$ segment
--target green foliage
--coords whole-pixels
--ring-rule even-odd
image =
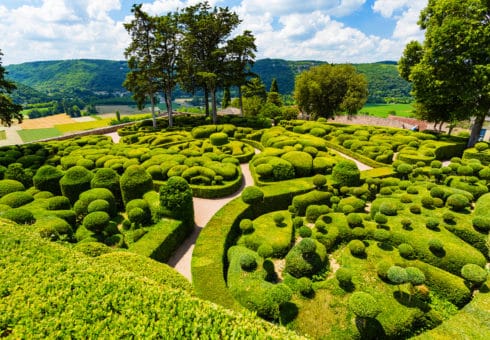
[[[90,189],[90,183],[92,179],[93,175],[90,171],[83,167],[79,166],[74,166],[67,170],[64,175],[59,182],[63,196],[68,197],[71,203],[74,204],[81,194],[85,191]]]
[[[377,302],[372,295],[365,292],[354,292],[349,298],[348,302],[348,306],[351,311],[357,316],[361,318],[375,318],[381,311]]]
[[[394,265],[389,268],[387,272],[387,278],[393,283],[399,285],[407,282],[408,278],[407,271],[403,268],[399,266]]]
[[[153,183],[152,178],[145,170],[145,169],[138,165],[132,165],[127,168],[123,174],[120,179],[120,183],[121,193],[124,204],[126,204],[133,199],[142,198],[145,193],[149,191],[153,190]]]
[[[26,192],[25,192],[19,191],[21,192],[13,192],[5,195],[0,198],[0,204],[7,205],[11,207],[12,208],[17,208],[33,201],[34,200],[33,196]]]
[[[104,229],[108,224],[110,220],[110,217],[108,213],[101,211],[97,211],[95,212],[89,213],[89,214],[85,216],[82,223],[86,229],[93,232],[98,233],[102,232]]]
[[[72,207],[68,198],[64,196],[56,196],[49,198],[47,201],[47,209],[50,210],[68,210]]]
[[[360,172],[357,166],[354,162],[347,160],[343,161],[339,161],[333,168],[332,173],[332,178],[340,187],[345,186],[358,186],[360,183]]]
[[[358,257],[362,257],[366,255],[366,247],[364,243],[360,240],[352,240],[348,243],[348,247],[352,255]]]
[[[285,271],[297,278],[304,277],[302,276],[310,277],[319,272],[327,263],[325,247],[321,244],[316,242],[313,239],[305,238],[292,248],[286,256],[286,264]]]
[[[33,176],[33,180],[34,186],[38,189],[43,191],[47,191],[51,192],[56,195],[61,195],[60,180],[63,176],[63,172],[57,168],[53,166],[49,165],[44,165],[37,170],[35,175]]]
[[[35,218],[31,211],[28,210],[24,208],[14,208],[4,211],[0,212],[0,217],[4,218],[19,224],[32,224],[35,222]]]
[[[301,151],[290,151],[281,156],[281,158],[291,163],[294,168],[295,173],[296,177],[307,177],[311,175],[313,164],[313,157],[309,154],[305,152]]]
[[[486,270],[477,265],[469,263],[469,264],[464,265],[461,270],[461,274],[463,278],[471,283],[472,288],[477,288],[481,286],[487,280],[488,274]]]
[[[263,191],[259,188],[255,186],[249,186],[251,187],[247,187],[242,191],[241,198],[244,203],[251,205],[255,205],[259,204],[263,201],[264,195]]]
[[[218,132],[211,134],[209,137],[210,140],[212,145],[217,146],[221,146],[229,143],[228,136],[226,133],[222,132]]]
[[[304,216],[308,207],[309,206],[314,204],[318,205],[325,204],[329,204],[329,201],[332,196],[330,192],[319,191],[315,190],[301,195],[296,195],[293,199],[292,204],[297,210],[297,214],[300,216]]]

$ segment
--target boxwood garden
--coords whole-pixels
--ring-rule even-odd
[[[192,257],[193,295],[246,314],[243,319],[252,335],[291,338],[297,335],[262,323],[248,324],[249,311],[267,320],[313,338],[403,338],[442,334],[448,329],[476,338],[488,336],[488,275],[490,211],[488,144],[480,143],[465,151],[465,139],[391,128],[330,124],[325,121],[284,121],[272,128],[263,122],[238,119],[218,125],[201,125],[169,130],[162,121],[157,132],[143,122],[120,130],[121,142],[115,145],[108,136],[92,136],[0,148],[0,218],[19,224],[0,227],[9,246],[1,250],[18,255],[3,259],[6,269],[22,259],[33,267],[35,260],[20,254],[27,250],[41,253],[44,263],[59,262],[40,276],[40,287],[48,287],[53,275],[74,277],[73,257],[82,259],[91,274],[114,276],[111,271],[139,267],[137,275],[150,276],[161,267],[157,262],[141,262],[148,257],[165,263],[195,227],[192,196],[213,199],[237,193],[244,185],[240,164],[248,163],[255,184],[219,210],[199,235]],[[0,321],[0,334],[16,338],[36,334],[66,335],[67,328],[54,321],[35,326],[39,318],[11,308],[13,302],[26,297],[16,296],[13,278],[2,286],[1,304],[6,311]],[[100,283],[99,287],[109,285],[122,294],[117,301],[143,299],[124,294],[131,289],[124,281]],[[179,296],[190,287],[174,274],[165,274]],[[197,328],[190,327],[185,315],[177,312],[183,336],[197,336]],[[231,325],[219,333],[226,338],[241,328],[227,319],[220,310],[215,317]],[[120,336],[119,319],[112,320],[113,325],[97,323],[103,334],[114,326]],[[89,330],[78,325],[74,335],[91,336]],[[353,158],[372,169],[360,172]],[[56,308],[38,310],[55,318]],[[479,328],[467,330],[465,324],[454,320],[465,320]],[[218,331],[210,323],[201,335]],[[160,306],[165,298],[141,303]],[[150,277],[139,284],[152,286],[155,279]],[[189,308],[193,311],[203,303],[195,300]],[[130,327],[144,327],[138,322]]]

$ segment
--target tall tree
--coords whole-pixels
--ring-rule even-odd
[[[458,119],[473,117],[474,121],[472,128],[468,146],[472,146],[478,139],[485,117],[490,111],[490,6],[489,0],[429,0],[427,7],[420,14],[419,25],[425,32],[425,39],[421,48],[416,49],[414,43],[410,43],[407,47],[401,61],[407,64],[401,67],[401,75],[413,82],[413,94],[416,100],[431,116],[442,118],[449,122]],[[414,52],[421,55],[413,58]]]
[[[344,111],[350,115],[355,114],[363,107],[367,99],[368,94],[366,77],[362,74],[358,73],[352,65],[335,65],[325,64],[319,66],[313,67],[297,76],[295,83],[295,87],[294,96],[300,110],[304,113],[317,117],[333,118],[337,114]]]
[[[243,116],[243,103],[242,86],[247,84],[249,78],[257,76],[251,71],[255,61],[255,53],[257,49],[255,42],[255,38],[250,31],[246,30],[243,33],[228,41],[227,48],[226,76],[226,78],[230,83],[238,88],[238,95],[240,112]]]
[[[7,73],[5,69],[2,65],[2,58],[3,54],[0,49],[0,120],[3,125],[7,126],[11,126],[13,120],[17,119],[20,124],[23,118],[22,114],[19,112],[22,110],[22,106],[13,103],[12,99],[9,95],[12,91],[16,89],[16,85],[12,82],[4,78]]]
[[[155,38],[156,24],[155,19],[143,11],[141,4],[137,5],[135,4],[131,11],[135,18],[129,23],[123,24],[131,38],[131,42],[125,51],[125,55],[128,60],[129,71],[123,84],[128,90],[132,92],[139,109],[143,108],[147,99],[150,98],[153,123],[153,127],[156,128],[156,116],[155,112],[156,96],[160,86],[158,76],[158,68],[155,61],[155,56],[156,36]]]
[[[182,76],[184,88],[188,90],[193,90],[197,88],[203,88],[205,96],[206,114],[209,114],[208,101],[209,94],[211,96],[212,106],[212,113],[213,123],[216,123],[216,90],[223,82],[221,75],[225,72],[226,49],[227,39],[240,22],[237,14],[229,10],[228,7],[211,8],[207,1],[193,6],[186,7],[180,15],[184,31],[184,37],[182,46],[183,50],[183,71]]]
[[[278,107],[282,107],[282,101],[280,95],[278,86],[276,78],[273,78],[272,80],[270,89],[267,95],[267,103],[269,103],[273,104]]]

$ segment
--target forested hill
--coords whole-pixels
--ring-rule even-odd
[[[18,102],[38,102],[42,96],[53,99],[71,97],[87,100],[111,97],[126,91],[122,85],[128,70],[126,61],[94,60],[83,59],[79,60],[46,61],[32,62],[7,66],[8,78],[20,84],[19,89],[14,95],[14,99]],[[365,73],[368,79],[370,96],[369,101],[374,102],[382,102],[387,98],[408,98],[411,85],[399,76],[394,62],[379,62],[381,63],[359,64],[354,64],[360,72]],[[290,61],[279,59],[262,59],[256,61],[253,72],[260,76],[268,90],[273,78],[277,79],[279,89],[282,94],[289,94],[293,92],[295,76],[310,67],[324,63],[319,61]]]

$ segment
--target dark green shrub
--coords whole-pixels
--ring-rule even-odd
[[[130,201],[138,198],[142,198],[145,193],[149,191],[153,190],[153,184],[152,177],[146,172],[144,168],[138,165],[132,165],[126,169],[120,179],[120,188],[123,201],[125,205]]]
[[[169,178],[160,188],[160,201],[161,207],[167,211],[172,216],[185,222],[189,228],[192,228],[194,224],[194,213],[192,195],[192,190],[186,180],[181,177],[175,176]]]
[[[257,263],[254,256],[250,254],[246,253],[240,256],[240,265],[243,270],[248,271],[254,271],[257,267]]]
[[[439,198],[443,199],[445,196],[445,191],[443,187],[441,186],[434,186],[430,191],[430,195],[434,198]]]
[[[431,250],[435,255],[440,254],[444,252],[444,250],[443,243],[438,239],[430,239],[429,242],[429,250]]]
[[[316,174],[318,175],[313,176],[313,183],[317,189],[319,189],[323,187],[327,182],[327,180],[325,176],[320,174]]]
[[[439,208],[445,207],[444,206],[444,201],[442,199],[438,198],[434,198],[434,207]]]
[[[434,199],[432,197],[428,196],[423,196],[421,200],[422,206],[425,208],[429,208],[427,209],[433,208],[434,204]]]
[[[14,192],[20,191],[24,191],[25,189],[24,185],[20,182],[16,180],[8,179],[2,179],[4,180],[0,180],[0,198],[7,194]]]
[[[59,182],[63,196],[65,196],[69,198],[71,204],[74,204],[78,199],[81,193],[90,189],[90,183],[92,179],[93,175],[90,171],[83,167],[79,166],[74,166],[67,170],[64,175]]]
[[[242,191],[241,198],[244,203],[251,205],[255,205],[259,204],[263,201],[264,195],[263,191],[258,187],[256,186],[249,186],[251,187],[247,187]]]
[[[415,253],[414,249],[411,245],[406,243],[403,243],[398,246],[398,248],[400,256],[406,259],[411,260],[415,258]]]
[[[7,169],[4,174],[4,178],[7,179],[16,180],[22,183],[27,188],[32,186],[32,178],[34,174],[32,169],[28,168],[24,169],[23,165],[19,163],[11,163],[13,164],[9,164]]]
[[[401,221],[401,222],[403,229],[409,229],[412,223],[412,221],[408,218],[403,218]]]
[[[457,211],[462,211],[466,209],[466,208],[470,206],[470,202],[468,198],[465,196],[461,194],[452,194],[447,198],[446,203],[448,207],[452,210]]]
[[[305,215],[307,207],[311,205],[319,205],[328,204],[332,195],[330,192],[319,191],[315,190],[304,194],[295,196],[293,199],[292,204],[296,207],[298,215],[303,216]]]
[[[7,194],[0,198],[0,204],[8,205],[12,208],[17,208],[33,201],[34,197],[30,194],[26,192],[20,191],[18,192],[14,192]]]
[[[450,212],[445,212],[442,217],[444,222],[449,223],[453,223],[455,219],[455,215]]]
[[[305,296],[309,296],[312,294],[313,290],[313,288],[312,283],[310,279],[306,277],[302,277],[297,280],[297,288],[301,295]]]
[[[387,272],[387,278],[393,283],[397,285],[399,285],[407,282],[408,279],[406,269],[399,266],[394,265],[389,268]]]
[[[49,198],[47,201],[47,209],[50,210],[68,210],[72,207],[68,198],[64,196],[56,196]]]
[[[382,195],[388,196],[392,195],[393,192],[391,188],[389,187],[384,187],[380,189],[379,193]]]
[[[359,186],[360,182],[360,172],[356,164],[352,161],[344,160],[339,162],[333,167],[332,172],[332,177],[333,181],[337,183],[340,187],[345,186],[354,187]]]
[[[404,194],[400,196],[400,201],[405,204],[412,203],[413,200],[412,200],[411,196],[407,194]]]
[[[254,229],[253,226],[253,222],[249,219],[242,219],[239,224],[239,226],[243,234],[248,234],[252,233]]]
[[[321,215],[329,213],[332,210],[326,205],[318,205],[312,204],[314,205],[309,205],[306,210],[306,219],[307,221],[312,223],[316,221]]]
[[[105,188],[95,188],[86,191],[81,194],[78,201],[75,202],[73,208],[79,217],[83,217],[84,215],[88,213],[88,207],[91,202],[101,199],[107,201],[109,204],[109,213],[112,218],[117,214],[115,198],[111,191]]]
[[[32,224],[36,221],[31,211],[28,210],[23,208],[14,208],[2,212],[0,213],[0,217],[7,219],[19,224]]]
[[[293,165],[289,162],[283,159],[277,157],[273,157],[269,162],[269,163],[273,168],[272,174],[275,181],[281,181],[295,178],[296,176],[295,169]]]
[[[366,247],[364,243],[360,240],[351,240],[348,244],[349,249],[352,255],[358,257],[360,257],[365,256],[366,252],[365,254]]]
[[[282,213],[278,212],[273,215],[273,219],[277,227],[278,226],[282,226],[285,219],[285,217]]]
[[[421,213],[421,209],[420,205],[416,204],[414,204],[410,206],[409,209],[412,214],[419,214]]]
[[[301,226],[298,231],[300,236],[304,238],[306,238],[311,237],[312,233],[312,229],[306,226]]]
[[[347,287],[351,285],[352,283],[352,271],[349,269],[341,267],[335,272],[335,276],[338,282],[340,287]]]
[[[99,211],[103,211],[109,214],[110,212],[111,214],[111,208],[109,202],[103,199],[98,199],[93,201],[88,205],[87,210],[88,213]]]
[[[128,213],[128,218],[129,220],[134,226],[139,227],[146,224],[148,219],[148,214],[142,209],[138,207],[133,207],[135,208],[130,209]]]
[[[320,271],[325,266],[326,254],[326,248],[322,245],[309,238],[306,238],[302,240],[289,251],[286,257],[286,262],[285,271],[293,276],[297,278],[304,277],[310,277]]]
[[[106,212],[98,211],[97,212],[93,212],[84,217],[82,224],[88,230],[93,232],[98,233],[102,232],[107,226],[108,225],[110,220],[110,216]]]
[[[60,179],[63,177],[63,172],[57,168],[53,166],[49,165],[44,165],[38,169],[33,177],[33,183],[36,188],[42,191],[47,191],[51,192],[55,195],[61,195]]]
[[[226,133],[222,132],[218,132],[211,134],[209,137],[210,140],[212,145],[217,146],[221,146],[229,143],[228,136]]]
[[[469,282],[469,285],[471,289],[480,288],[482,284],[486,282],[488,274],[486,270],[475,264],[470,263],[463,266],[461,270],[461,274],[463,278]]]
[[[346,213],[354,212],[364,212],[365,206],[365,201],[354,196],[349,196],[351,197],[344,198],[339,201],[338,206],[345,214],[346,212],[345,210],[344,212],[344,207],[347,205],[351,206],[353,210],[348,212]]]
[[[428,218],[426,222],[426,227],[431,230],[438,230],[439,223],[440,223],[438,218],[432,217],[430,218]]]
[[[387,216],[379,212],[375,214],[374,219],[375,222],[382,225],[386,224],[388,221],[388,220]]]

